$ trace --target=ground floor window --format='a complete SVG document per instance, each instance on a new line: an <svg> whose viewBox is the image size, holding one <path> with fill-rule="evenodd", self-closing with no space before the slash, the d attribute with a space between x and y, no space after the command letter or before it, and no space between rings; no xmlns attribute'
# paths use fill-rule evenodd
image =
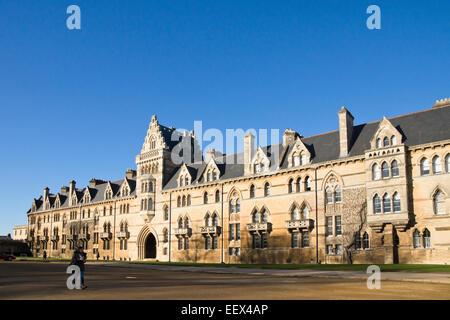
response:
<svg viewBox="0 0 450 320"><path fill-rule="evenodd" d="M309 247L310 243L310 235L309 231L306 231L302 232L302 247L305 248Z"/></svg>
<svg viewBox="0 0 450 320"><path fill-rule="evenodd" d="M294 231L291 235L291 247L294 248L299 248L299 233L295 232Z"/></svg>
<svg viewBox="0 0 450 320"><path fill-rule="evenodd" d="M229 248L229 255L232 256L240 256L240 249L239 247L237 248Z"/></svg>

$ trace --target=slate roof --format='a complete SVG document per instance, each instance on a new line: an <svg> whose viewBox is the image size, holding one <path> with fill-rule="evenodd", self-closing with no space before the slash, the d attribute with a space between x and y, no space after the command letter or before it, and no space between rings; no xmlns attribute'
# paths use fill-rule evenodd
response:
<svg viewBox="0 0 450 320"><path fill-rule="evenodd" d="M450 107L443 107L439 108L433 108L388 119L392 124L403 136L402 143L409 147L428 143L450 139ZM339 130L303 138L302 141L311 153L311 163L314 164L339 159ZM349 153L348 157L364 155L366 150L370 149L370 142L377 130L381 120L373 122L354 126L351 141ZM239 177L244 175L243 156L243 152L239 153L227 155L224 157L219 157L215 159L217 163L222 163L220 168L221 172L220 180ZM276 167L280 162L273 163L283 157L280 166L281 169L286 169L288 165L286 156L290 151L294 144L292 143L284 149L281 144L261 148L271 161L271 171L279 169ZM163 188L164 190L178 188L179 169ZM187 165L199 174L203 171L207 164L203 162ZM200 184L196 180L193 185Z"/></svg>

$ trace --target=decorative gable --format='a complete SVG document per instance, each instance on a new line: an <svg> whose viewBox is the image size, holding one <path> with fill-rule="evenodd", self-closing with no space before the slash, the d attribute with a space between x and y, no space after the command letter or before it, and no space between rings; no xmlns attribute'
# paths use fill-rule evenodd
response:
<svg viewBox="0 0 450 320"><path fill-rule="evenodd" d="M393 146L400 144L402 144L402 140L403 136L392 124L388 119L384 116L380 122L377 130L372 138L370 142L371 149L375 149Z"/></svg>
<svg viewBox="0 0 450 320"><path fill-rule="evenodd" d="M299 137L297 137L292 147L287 156L288 166L289 167L295 167L303 165L309 164L311 160L311 154L305 145Z"/></svg>
<svg viewBox="0 0 450 320"><path fill-rule="evenodd" d="M269 171L270 166L271 164L270 160L261 147L262 146L259 146L252 160L252 165L253 173L260 173Z"/></svg>
<svg viewBox="0 0 450 320"><path fill-rule="evenodd" d="M179 177L178 180L179 186L185 186L191 184L192 180L193 180L192 176L189 171L186 165L187 164L183 164L180 169Z"/></svg>
<svg viewBox="0 0 450 320"><path fill-rule="evenodd" d="M141 152L141 154L144 153L158 149L163 149L167 147L162 134L156 115L153 115L150 123L149 126Z"/></svg>
<svg viewBox="0 0 450 320"><path fill-rule="evenodd" d="M204 182L208 182L216 180L218 180L220 176L220 171L214 158L211 158L205 168L203 172L202 178Z"/></svg>

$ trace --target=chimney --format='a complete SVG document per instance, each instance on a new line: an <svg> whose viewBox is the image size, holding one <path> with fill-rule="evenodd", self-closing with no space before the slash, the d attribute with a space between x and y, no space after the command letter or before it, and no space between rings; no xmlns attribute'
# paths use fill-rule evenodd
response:
<svg viewBox="0 0 450 320"><path fill-rule="evenodd" d="M71 205L72 196L73 192L75 189L76 182L73 180L69 182L69 197L70 203Z"/></svg>
<svg viewBox="0 0 450 320"><path fill-rule="evenodd" d="M283 135L283 144L282 142L283 148L284 148L288 146L290 144L295 141L296 137L301 137L297 132L291 129L286 129Z"/></svg>
<svg viewBox="0 0 450 320"><path fill-rule="evenodd" d="M49 193L49 188L47 187L44 188L43 198L44 202L48 197Z"/></svg>
<svg viewBox="0 0 450 320"><path fill-rule="evenodd" d="M205 153L205 162L208 163L211 159L215 159L216 155L216 153L215 149L210 149L212 148L208 149L207 149Z"/></svg>
<svg viewBox="0 0 450 320"><path fill-rule="evenodd" d="M95 188L97 184L97 180L94 178L92 178L89 183L89 187L91 188Z"/></svg>
<svg viewBox="0 0 450 320"><path fill-rule="evenodd" d="M61 189L61 195L67 195L67 194L69 190L70 189L66 186L62 186Z"/></svg>
<svg viewBox="0 0 450 320"><path fill-rule="evenodd" d="M136 170L128 169L127 168L126 174L126 178L128 179L132 179L136 177Z"/></svg>
<svg viewBox="0 0 450 320"><path fill-rule="evenodd" d="M255 136L250 132L249 132L245 135L244 140L244 175L247 175L252 174L251 165L251 161L254 155L255 151Z"/></svg>
<svg viewBox="0 0 450 320"><path fill-rule="evenodd" d="M353 128L353 122L354 118L350 112L343 106L338 113L339 121L339 130L340 152L340 157L344 157L348 156L350 150Z"/></svg>

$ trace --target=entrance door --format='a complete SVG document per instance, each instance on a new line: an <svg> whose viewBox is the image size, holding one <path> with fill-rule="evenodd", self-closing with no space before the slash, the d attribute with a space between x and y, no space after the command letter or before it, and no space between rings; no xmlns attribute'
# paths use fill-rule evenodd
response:
<svg viewBox="0 0 450 320"><path fill-rule="evenodd" d="M150 233L147 238L145 244L145 257L146 259L150 258L151 259L156 258L156 240L153 234L151 233Z"/></svg>

